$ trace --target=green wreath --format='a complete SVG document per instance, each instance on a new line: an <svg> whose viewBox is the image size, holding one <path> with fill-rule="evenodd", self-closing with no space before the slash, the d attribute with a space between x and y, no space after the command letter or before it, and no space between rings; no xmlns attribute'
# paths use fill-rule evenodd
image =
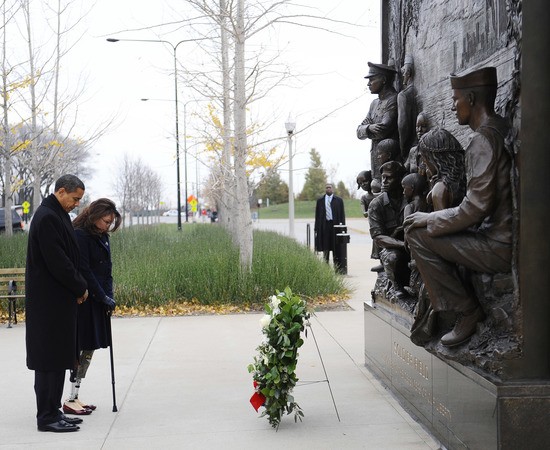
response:
<svg viewBox="0 0 550 450"><path fill-rule="evenodd" d="M283 292L277 292L265 306L266 313L260 320L264 337L262 343L257 347L258 355L254 357L254 362L248 366L248 371L253 374L255 392L250 400L256 410L261 406L266 407L260 417L267 416L269 422L274 428L278 429L283 414L294 414L295 421L301 420L304 415L291 393L298 380L296 373L298 350L304 343L301 335L310 316L305 303L301 298L293 294L288 286Z"/></svg>

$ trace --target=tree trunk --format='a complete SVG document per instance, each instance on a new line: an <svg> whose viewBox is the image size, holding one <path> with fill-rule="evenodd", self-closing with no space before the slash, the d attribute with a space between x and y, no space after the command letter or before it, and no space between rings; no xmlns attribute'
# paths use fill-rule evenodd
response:
<svg viewBox="0 0 550 450"><path fill-rule="evenodd" d="M30 147L31 156L30 169L32 178L33 194L33 213L41 202L41 178L39 158L37 144L37 110L36 91L37 75L35 69L35 56L32 44L32 35L30 11L30 7L29 0L26 0L23 4L23 9L25 14L28 50L29 54L30 81L29 85L30 97L30 113L31 117L30 130L30 134L29 138L31 142Z"/></svg>
<svg viewBox="0 0 550 450"><path fill-rule="evenodd" d="M235 233L233 237L240 249L240 262L243 270L249 271L252 265L253 243L253 233L249 202L248 181L246 171L247 137L246 132L246 104L245 79L245 47L244 20L244 0L237 0L237 13L235 41L235 84L234 107L235 137L234 165L235 169Z"/></svg>
<svg viewBox="0 0 550 450"><path fill-rule="evenodd" d="M11 208L12 204L11 185L11 152L12 142L8 117L8 82L7 78L8 72L6 58L6 5L4 1L3 8L3 36L2 45L3 49L2 62L2 90L3 96L2 100L3 106L3 125L2 129L3 137L3 151L0 156L4 156L4 173L5 221L5 232L6 236L12 236L12 221Z"/></svg>
<svg viewBox="0 0 550 450"><path fill-rule="evenodd" d="M228 13L226 9L226 0L220 0L220 22L221 44L222 80L223 128L223 146L221 162L221 187L219 219L221 223L228 231L232 235L236 232L235 227L234 186L235 186L233 174L231 167L231 125L232 121L231 112L231 78L229 62L229 47L227 27L227 23Z"/></svg>

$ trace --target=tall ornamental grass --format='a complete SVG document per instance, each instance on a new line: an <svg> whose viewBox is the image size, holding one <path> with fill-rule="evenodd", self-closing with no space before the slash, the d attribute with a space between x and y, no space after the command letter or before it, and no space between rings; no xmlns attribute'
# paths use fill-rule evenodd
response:
<svg viewBox="0 0 550 450"><path fill-rule="evenodd" d="M261 303L276 290L283 290L287 285L298 295L310 298L344 293L345 289L343 279L309 250L290 238L272 232L258 231L254 233L253 267L251 273L241 273L238 250L232 243L231 238L223 228L213 225L189 224L179 231L172 225L160 225L152 227L136 227L116 233L112 238L116 303L130 307L141 305L159 306L169 302L194 301L203 305L232 304L241 305Z"/></svg>
<svg viewBox="0 0 550 450"><path fill-rule="evenodd" d="M28 236L26 232L22 233L18 232L9 238L2 234L0 234L0 267L5 268L24 268L26 263L26 253Z"/></svg>
<svg viewBox="0 0 550 450"><path fill-rule="evenodd" d="M277 290L283 291L288 285L295 294L308 298L313 298L345 293L344 280L308 249L289 238L273 232L254 231L254 244L253 265L251 273L241 273L238 252L226 230L216 225L186 224L180 232L172 225L163 224L152 226L137 226L120 230L112 235L111 240L116 301L118 305L134 308L145 306L158 307L168 303L190 301L204 305L219 305L223 304L246 305L262 303ZM0 235L0 267L25 267L27 237L26 233L9 238Z"/></svg>

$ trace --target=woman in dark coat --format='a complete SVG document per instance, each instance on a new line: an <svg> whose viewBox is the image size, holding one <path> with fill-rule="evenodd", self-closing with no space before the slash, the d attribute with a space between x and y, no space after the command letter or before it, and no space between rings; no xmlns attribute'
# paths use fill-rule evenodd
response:
<svg viewBox="0 0 550 450"><path fill-rule="evenodd" d="M78 393L81 381L85 376L95 349L106 348L110 345L107 327L108 316L114 308L111 253L109 239L109 233L117 230L121 224L122 220L114 202L104 197L93 202L79 214L73 222L75 229L80 250L80 260L79 269L88 284L89 296L88 301L78 307L78 347L80 351L78 369L71 372L72 389L70 397L63 406L64 412L69 414L86 415L95 409L95 405L89 405L79 400Z"/></svg>

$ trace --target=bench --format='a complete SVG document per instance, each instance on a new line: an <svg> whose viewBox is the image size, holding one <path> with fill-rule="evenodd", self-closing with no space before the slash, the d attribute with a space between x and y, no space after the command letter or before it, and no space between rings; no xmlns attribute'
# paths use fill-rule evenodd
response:
<svg viewBox="0 0 550 450"><path fill-rule="evenodd" d="M25 268L0 268L0 300L7 299L8 301L8 328L12 328L12 316L13 318L13 323L17 325L16 299L25 297Z"/></svg>

